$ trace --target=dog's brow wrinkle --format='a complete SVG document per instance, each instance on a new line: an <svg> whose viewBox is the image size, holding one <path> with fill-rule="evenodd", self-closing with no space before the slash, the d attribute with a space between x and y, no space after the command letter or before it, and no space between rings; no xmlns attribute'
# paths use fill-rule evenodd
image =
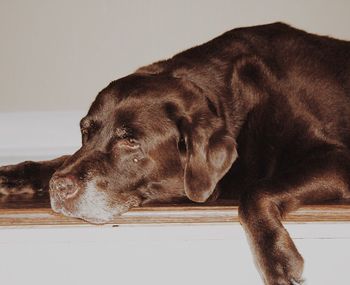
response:
<svg viewBox="0 0 350 285"><path fill-rule="evenodd" d="M119 128L118 127L115 131L116 136L121 138L126 136L127 134L128 136L128 132L126 127L124 125L123 127Z"/></svg>

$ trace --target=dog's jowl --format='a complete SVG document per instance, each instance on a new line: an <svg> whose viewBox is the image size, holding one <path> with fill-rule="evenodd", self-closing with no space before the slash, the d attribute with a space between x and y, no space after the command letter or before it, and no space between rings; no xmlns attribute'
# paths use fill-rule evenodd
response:
<svg viewBox="0 0 350 285"><path fill-rule="evenodd" d="M81 120L82 146L76 153L45 162L29 162L0 168L0 194L7 195L48 188L53 210L64 215L81 218L92 223L105 223L134 207L155 202L164 203L189 199L201 203L221 197L238 197L240 201L240 219L249 239L265 284L272 285L300 284L302 279L303 259L281 222L282 216L303 204L350 198L350 42L310 34L281 23L232 30L204 44L182 52L169 59L139 69L130 75L112 82L98 94L86 116Z"/></svg>

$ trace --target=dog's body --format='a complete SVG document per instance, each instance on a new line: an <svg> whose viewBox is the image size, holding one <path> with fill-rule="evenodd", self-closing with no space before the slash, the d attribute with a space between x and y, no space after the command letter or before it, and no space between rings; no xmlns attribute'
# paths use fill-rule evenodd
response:
<svg viewBox="0 0 350 285"><path fill-rule="evenodd" d="M199 203L219 197L237 197L240 201L240 218L249 238L265 283L269 285L298 284L301 280L303 260L281 223L281 216L303 204L350 198L350 42L309 34L280 23L268 25L232 30L209 42L181 53L170 59L141 68L131 75L113 82L99 94L82 122L83 146L76 154L47 162L30 162L0 168L0 193L9 194L31 189L50 187L51 205L55 211L97 223L106 222L132 207L154 202L167 202L187 198Z"/></svg>

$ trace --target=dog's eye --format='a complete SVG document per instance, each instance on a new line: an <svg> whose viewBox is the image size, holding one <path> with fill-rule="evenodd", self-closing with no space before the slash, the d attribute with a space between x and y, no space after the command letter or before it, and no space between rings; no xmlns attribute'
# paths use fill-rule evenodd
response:
<svg viewBox="0 0 350 285"><path fill-rule="evenodd" d="M133 145L137 144L136 140L130 137L124 139L128 142L129 145Z"/></svg>
<svg viewBox="0 0 350 285"><path fill-rule="evenodd" d="M181 136L178 142L178 149L180 153L185 153L187 151L185 139L182 137Z"/></svg>

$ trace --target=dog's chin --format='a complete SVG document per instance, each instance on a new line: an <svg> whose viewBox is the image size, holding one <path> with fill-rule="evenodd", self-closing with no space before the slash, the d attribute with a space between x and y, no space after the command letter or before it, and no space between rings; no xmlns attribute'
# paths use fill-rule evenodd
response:
<svg viewBox="0 0 350 285"><path fill-rule="evenodd" d="M52 208L54 212L61 214L68 217L76 218L81 219L87 222L92 224L96 224L100 225L102 224L113 223L113 219L116 218L125 212L127 211L125 211L120 213L116 213L107 217L95 217L82 215L78 213L73 213L64 208L59 208L61 209L56 208Z"/></svg>
<svg viewBox="0 0 350 285"><path fill-rule="evenodd" d="M113 210L112 212L110 208L109 211L105 210L100 210L96 213L97 215L96 216L88 215L89 214L95 212L92 210L82 211L82 213L78 212L80 211L74 212L70 211L64 207L61 203L58 202L53 199L51 199L51 207L54 212L69 217L81 219L89 223L94 224L100 225L102 224L113 223L113 220L129 210L129 208L127 207L119 207Z"/></svg>
<svg viewBox="0 0 350 285"><path fill-rule="evenodd" d="M92 217L88 217L80 216L82 217L77 216L75 217L83 220L89 223L97 225L101 225L111 223L113 222L113 219L104 219Z"/></svg>
<svg viewBox="0 0 350 285"><path fill-rule="evenodd" d="M121 207L117 209L114 209L114 211L108 212L101 212L101 214L94 216L80 213L74 214L72 214L73 217L81 219L89 223L94 224L100 225L105 224L110 224L114 223L115 219L121 216L121 215L129 210L129 208L125 207Z"/></svg>
<svg viewBox="0 0 350 285"><path fill-rule="evenodd" d="M97 216L91 216L78 213L76 214L72 213L68 213L68 216L81 219L89 223L98 225L107 224L112 224L115 220L115 219L119 217L124 213L128 211L126 208L121 211L115 212L113 214ZM63 210L62 214L66 215L66 214Z"/></svg>

